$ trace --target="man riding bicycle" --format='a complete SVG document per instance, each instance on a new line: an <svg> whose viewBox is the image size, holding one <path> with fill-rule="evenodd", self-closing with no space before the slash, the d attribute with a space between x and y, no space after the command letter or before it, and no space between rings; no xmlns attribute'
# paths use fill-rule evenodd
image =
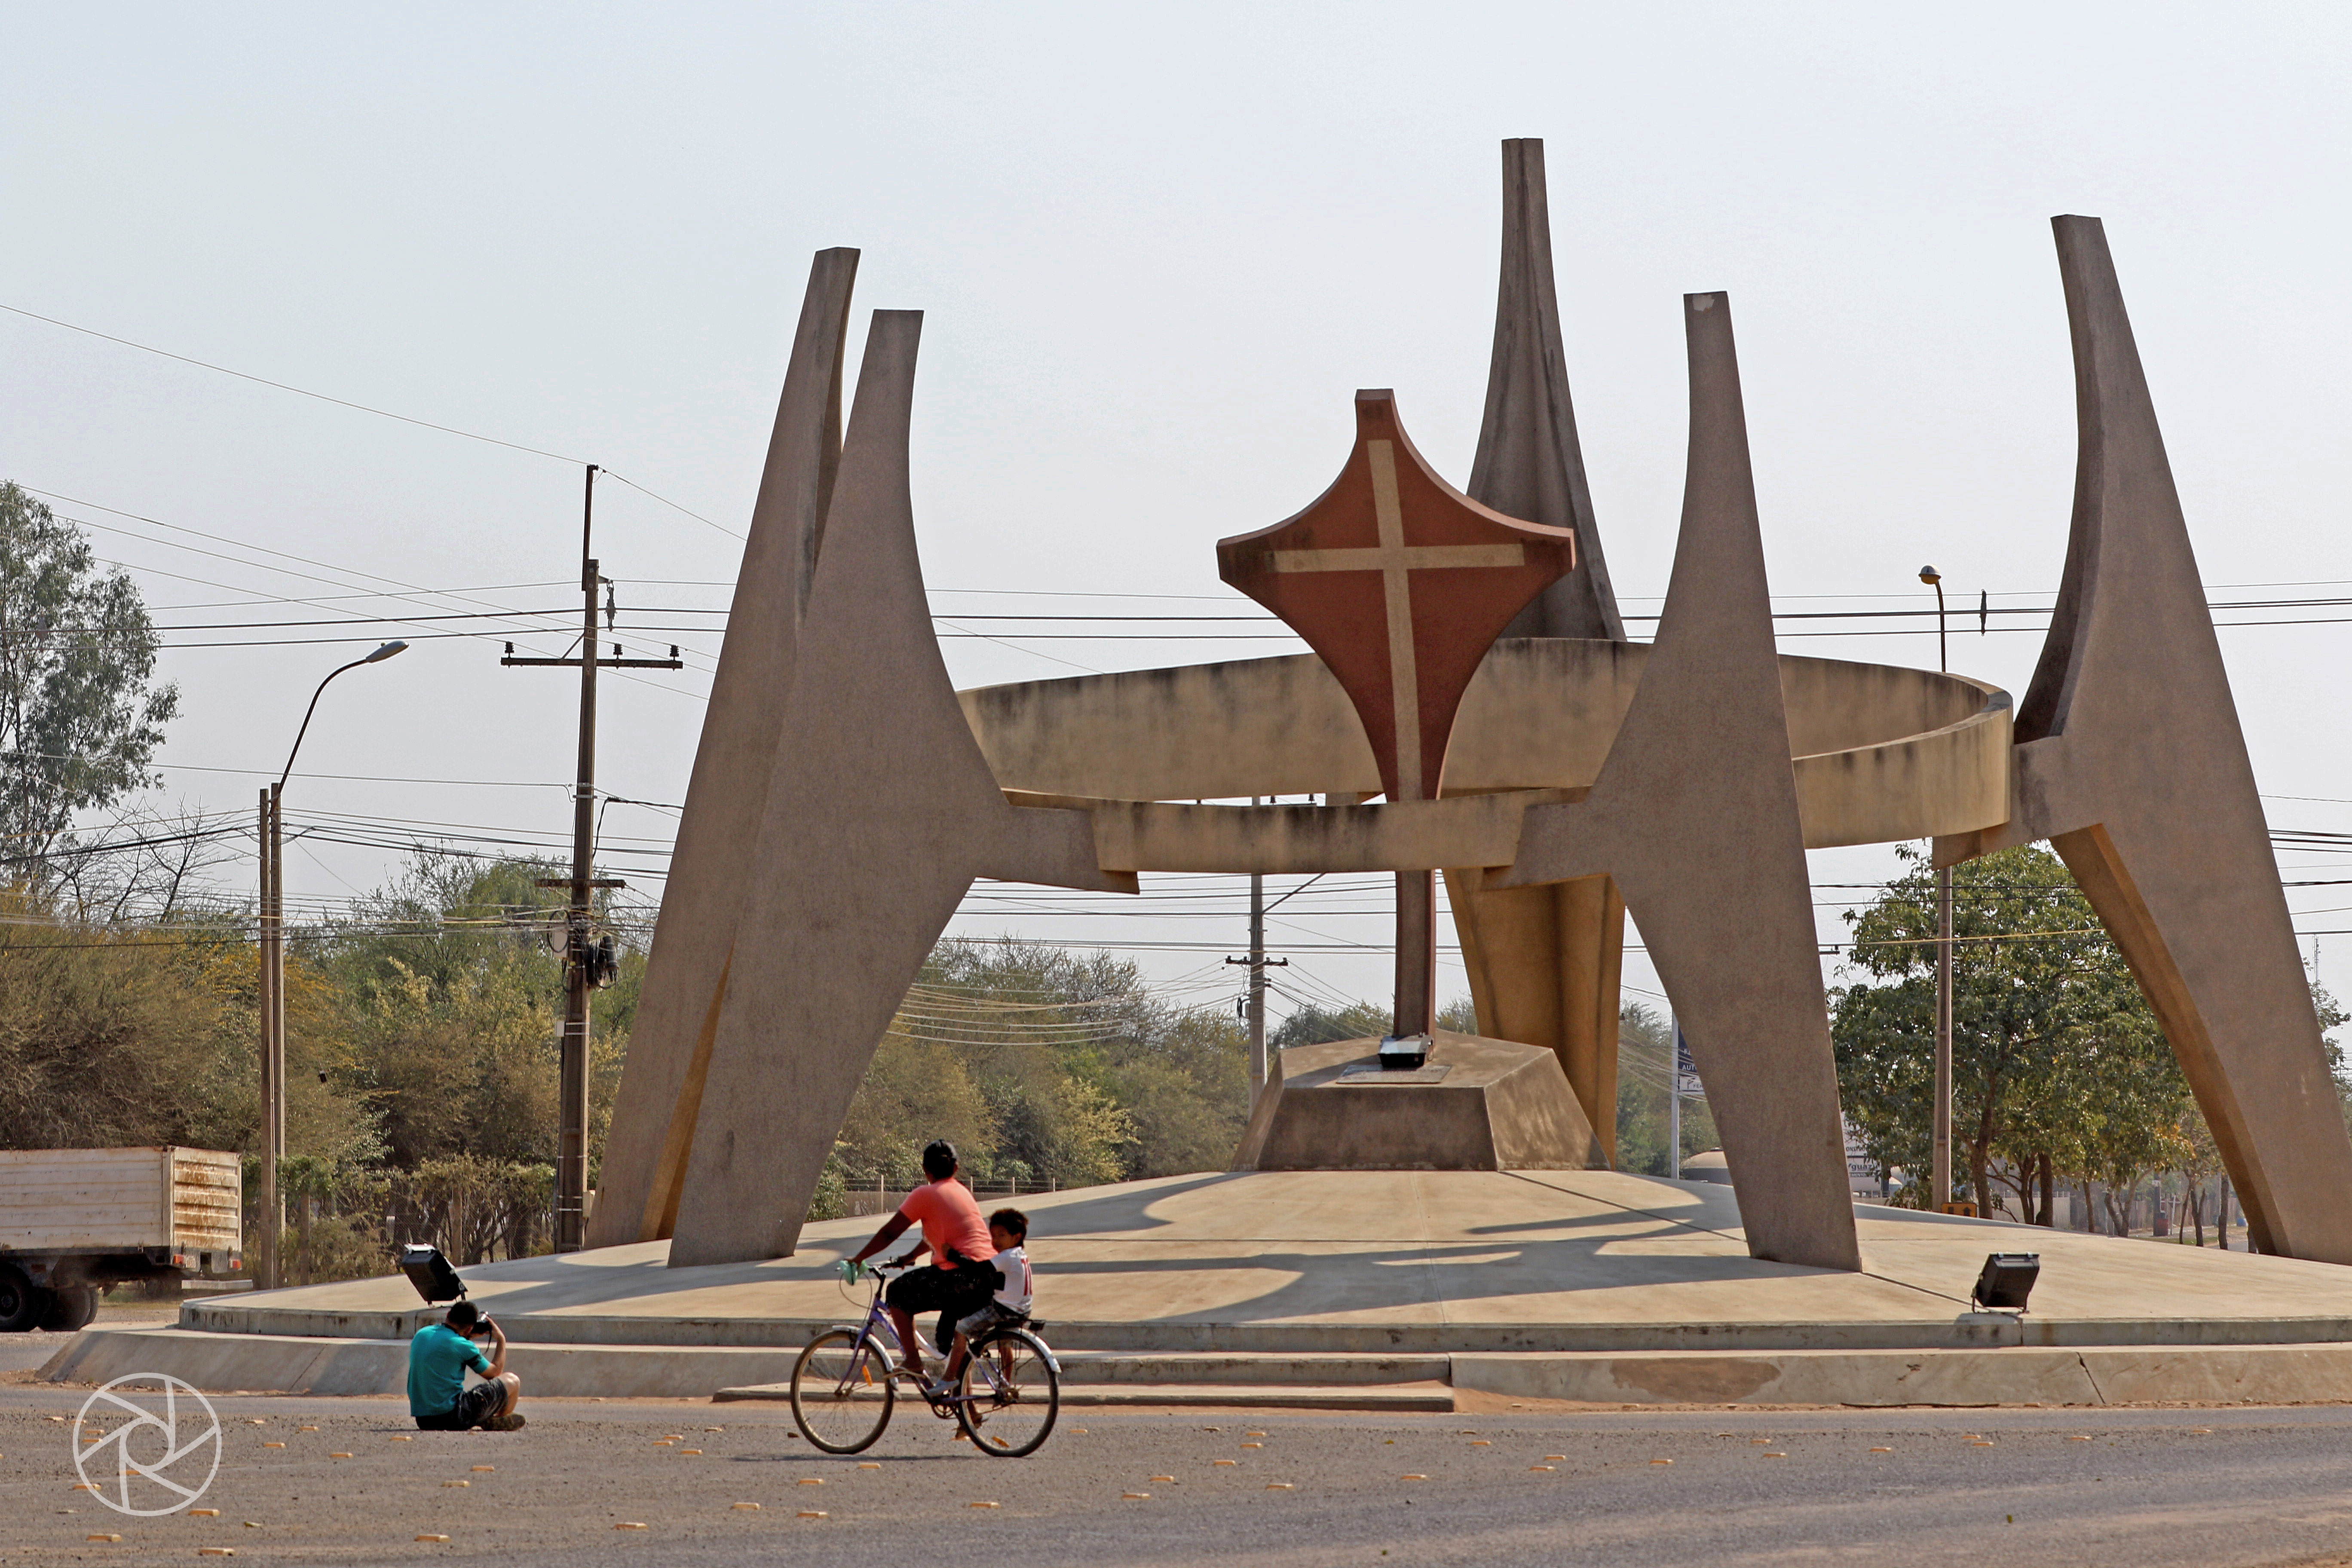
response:
<svg viewBox="0 0 2352 1568"><path fill-rule="evenodd" d="M908 1371L925 1376L913 1318L921 1311L940 1311L936 1342L943 1348L952 1343L956 1321L981 1309L995 1293L1002 1280L990 1262L997 1251L973 1194L957 1177L959 1163L953 1145L940 1140L928 1145L921 1155L927 1184L915 1189L866 1245L844 1265L844 1273L854 1281L867 1258L886 1249L913 1225L920 1224L923 1238L905 1255L911 1259L928 1249L937 1261L902 1275L888 1284L883 1298ZM926 1395L949 1394L945 1382L925 1385Z"/></svg>

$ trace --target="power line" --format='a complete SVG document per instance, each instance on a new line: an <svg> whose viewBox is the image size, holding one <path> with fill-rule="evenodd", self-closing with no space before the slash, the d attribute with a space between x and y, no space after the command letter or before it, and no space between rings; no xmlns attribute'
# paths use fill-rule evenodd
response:
<svg viewBox="0 0 2352 1568"><path fill-rule="evenodd" d="M215 373L385 418L577 466L583 465L584 460L522 444L351 401L185 355L6 304L0 304L2 310Z"/></svg>
<svg viewBox="0 0 2352 1568"><path fill-rule="evenodd" d="M579 467L585 466L585 460L517 442L349 400L156 347L9 305L0 304L2 310L215 373L383 418ZM604 475L693 520L740 541L745 536L604 467Z"/></svg>
<svg viewBox="0 0 2352 1568"><path fill-rule="evenodd" d="M239 564L349 589L358 586L348 579L353 575L392 584L398 592L377 591L373 596L397 600L407 599L436 613L443 607L426 601L438 598L474 603L497 612L491 618L508 618L519 623L507 630L518 637L563 634L565 627L528 625L534 612L514 610L467 597L467 594L429 589L359 569L346 568L266 547L246 545L225 536L166 522L148 516L26 486L23 488L34 493L178 532L183 532L257 553L271 555L343 574L337 578L321 577L266 563L248 561L168 540L144 541ZM621 678L652 689L704 701L709 700L702 694L617 672ZM355 615L348 618L353 625L388 625L404 626L419 624L404 618L388 616L372 617ZM282 646L296 642L316 642L326 646L355 639L310 638L298 639L256 640L240 646ZM110 525L68 516L68 521L135 539L142 536ZM419 632L422 637L451 636L467 637L487 641L503 640L479 632L444 634ZM332 608L331 605L315 600L291 597L280 602L310 604L319 608ZM238 592L233 585L209 583L205 580L180 577L184 580ZM131 569L157 572L160 575L181 577L176 574L143 567ZM223 643L213 645L165 645L173 647L205 646L239 646Z"/></svg>

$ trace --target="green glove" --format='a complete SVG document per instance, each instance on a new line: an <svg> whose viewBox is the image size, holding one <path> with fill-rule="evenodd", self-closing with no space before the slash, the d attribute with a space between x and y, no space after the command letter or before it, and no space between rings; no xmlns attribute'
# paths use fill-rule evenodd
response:
<svg viewBox="0 0 2352 1568"><path fill-rule="evenodd" d="M836 1265L839 1277L846 1283L855 1285L866 1271L864 1264L855 1259L845 1259Z"/></svg>

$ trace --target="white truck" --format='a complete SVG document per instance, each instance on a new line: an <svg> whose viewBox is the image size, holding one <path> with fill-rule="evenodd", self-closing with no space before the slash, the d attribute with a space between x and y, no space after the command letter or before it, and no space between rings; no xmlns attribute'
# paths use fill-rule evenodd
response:
<svg viewBox="0 0 2352 1568"><path fill-rule="evenodd" d="M130 1280L187 1277L241 1278L241 1183L240 1159L236 1153L176 1147L133 1147L111 1149L0 1150L0 1332L83 1328L95 1314L100 1290Z"/></svg>

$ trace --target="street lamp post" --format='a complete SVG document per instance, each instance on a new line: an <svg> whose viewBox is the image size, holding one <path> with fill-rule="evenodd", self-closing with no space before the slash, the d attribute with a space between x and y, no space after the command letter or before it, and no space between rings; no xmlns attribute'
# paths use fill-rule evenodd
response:
<svg viewBox="0 0 2352 1568"><path fill-rule="evenodd" d="M264 1151L260 1174L260 1245L257 1288L275 1289L282 1282L278 1250L284 1218L278 1175L285 1156L285 1016L283 974L282 846L282 793L306 731L328 682L347 670L391 658L409 647L404 640L394 640L362 658L331 671L316 689L279 780L260 792L259 940L261 965L261 1074Z"/></svg>
<svg viewBox="0 0 2352 1568"><path fill-rule="evenodd" d="M1949 868L1939 868L1937 873L1938 924L1937 949L1932 1162L1930 1204L1933 1212L1946 1212L1952 1203L1953 997L1953 913L1952 874ZM1944 595L1937 569L1929 565L1921 567L1918 578L1937 590L1939 671L1949 673Z"/></svg>

